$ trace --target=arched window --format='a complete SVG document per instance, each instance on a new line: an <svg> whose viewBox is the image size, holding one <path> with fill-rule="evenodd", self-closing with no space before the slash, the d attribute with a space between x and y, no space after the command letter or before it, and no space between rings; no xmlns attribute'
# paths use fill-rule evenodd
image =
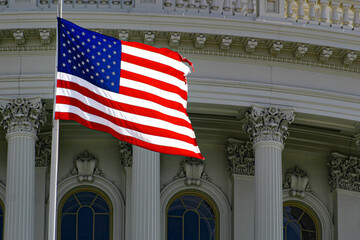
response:
<svg viewBox="0 0 360 240"><path fill-rule="evenodd" d="M167 207L166 215L167 219L167 240L214 240L218 239L218 215L217 210L212 201L208 197L196 192L188 193L190 192L183 192L185 193L178 194L171 199Z"/></svg>
<svg viewBox="0 0 360 240"><path fill-rule="evenodd" d="M98 190L92 189L82 190L73 191L65 196L60 203L59 220L60 237L57 239L66 240L108 240L112 239L111 223L112 221L112 207L107 196Z"/></svg>
<svg viewBox="0 0 360 240"><path fill-rule="evenodd" d="M321 240L320 228L317 219L312 212L304 206L300 204L292 202L284 203L283 212L283 220L284 236L284 240Z"/></svg>
<svg viewBox="0 0 360 240"><path fill-rule="evenodd" d="M0 199L0 240L3 240L4 228L4 210L5 210L3 202Z"/></svg>

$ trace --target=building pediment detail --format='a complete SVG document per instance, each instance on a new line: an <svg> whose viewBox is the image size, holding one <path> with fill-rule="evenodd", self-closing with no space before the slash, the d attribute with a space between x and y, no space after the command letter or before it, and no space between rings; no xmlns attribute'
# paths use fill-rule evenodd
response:
<svg viewBox="0 0 360 240"><path fill-rule="evenodd" d="M294 166L286 171L285 176L283 187L285 189L289 189L289 195L293 197L305 197L305 192L309 192L311 193L312 191L309 184L309 178L308 174L297 166Z"/></svg>
<svg viewBox="0 0 360 240"><path fill-rule="evenodd" d="M327 164L329 171L329 183L333 191L338 188L342 189L360 192L360 158L353 156L349 156L343 155L339 153L333 152Z"/></svg>
<svg viewBox="0 0 360 240"><path fill-rule="evenodd" d="M254 152L252 148L253 143L249 142L244 142L236 139L230 138L229 137L228 141L227 146L225 150L227 154L228 162L228 169L230 173L230 174L234 174L247 175L254 176L255 172L255 163Z"/></svg>
<svg viewBox="0 0 360 240"><path fill-rule="evenodd" d="M176 177L174 177L174 180L181 178L185 178L185 184L189 186L189 185L193 185L200 186L202 182L202 180L210 181L211 182L212 180L208 175L205 170L205 165L204 161L199 159L186 157L180 164L180 170Z"/></svg>
<svg viewBox="0 0 360 240"><path fill-rule="evenodd" d="M100 176L104 176L103 172L100 170L99 165L99 161L97 157L91 153L86 150L85 151L79 154L75 155L73 163L73 167L71 171L70 170L70 175L75 175L79 176L77 178L79 182L87 181L90 182L94 181L94 179L96 175Z"/></svg>

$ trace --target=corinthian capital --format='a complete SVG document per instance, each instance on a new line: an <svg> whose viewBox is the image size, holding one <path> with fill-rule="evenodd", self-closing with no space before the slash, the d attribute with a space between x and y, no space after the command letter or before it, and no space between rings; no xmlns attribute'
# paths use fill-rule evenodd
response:
<svg viewBox="0 0 360 240"><path fill-rule="evenodd" d="M126 142L119 141L120 150L121 158L121 164L125 167L132 167L133 163L132 154L132 145L130 143L126 143Z"/></svg>
<svg viewBox="0 0 360 240"><path fill-rule="evenodd" d="M243 126L243 130L249 133L250 139L255 143L262 141L275 141L284 144L284 140L289 136L288 127L293 121L295 117L294 109L279 109L275 107L266 108L266 107L256 105L245 115L245 123Z"/></svg>
<svg viewBox="0 0 360 240"><path fill-rule="evenodd" d="M6 130L7 134L15 132L27 132L35 134L39 131L40 127L46 122L46 116L45 105L42 103L40 98L24 99L26 98L17 98L9 100L0 102L0 111L2 114L2 119L0 123L4 128Z"/></svg>

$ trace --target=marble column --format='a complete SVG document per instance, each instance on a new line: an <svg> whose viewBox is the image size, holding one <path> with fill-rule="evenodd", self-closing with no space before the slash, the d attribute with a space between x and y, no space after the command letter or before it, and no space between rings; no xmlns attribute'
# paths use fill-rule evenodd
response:
<svg viewBox="0 0 360 240"><path fill-rule="evenodd" d="M266 108L261 106L253 106L250 112L246 114L246 122L244 125L244 130L249 133L250 138L253 142L253 147L255 155L255 240L279 240L283 239L282 193L282 152L284 145L284 141L288 135L288 125L291 124L295 116L293 109L279 109L275 107Z"/></svg>
<svg viewBox="0 0 360 240"><path fill-rule="evenodd" d="M156 152L150 151L133 145L133 159L132 182L132 240L156 240L160 239L160 154Z"/></svg>
<svg viewBox="0 0 360 240"><path fill-rule="evenodd" d="M45 108L40 98L28 98L30 99L19 98L0 102L0 111L3 117L1 124L4 128L6 132L6 138L8 142L7 167L6 193L4 239L7 240L19 239L24 240L34 240L35 210L35 145L37 138L37 133L39 129L46 121Z"/></svg>
<svg viewBox="0 0 360 240"><path fill-rule="evenodd" d="M126 201L125 214L125 239L132 239L131 231L132 229L132 223L131 219L132 211L132 164L133 166L132 146L131 144L119 141L119 146L120 144L121 163L124 168L125 174L125 185L126 183L125 190Z"/></svg>

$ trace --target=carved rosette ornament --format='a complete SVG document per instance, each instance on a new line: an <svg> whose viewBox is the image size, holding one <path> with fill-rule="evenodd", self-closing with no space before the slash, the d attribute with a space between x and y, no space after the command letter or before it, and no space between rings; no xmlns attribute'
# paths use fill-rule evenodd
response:
<svg viewBox="0 0 360 240"><path fill-rule="evenodd" d="M186 157L180 164L181 168L180 167L180 171L174 179L175 180L181 178L185 178L185 184L189 186L190 185L195 185L200 186L201 184L201 179L206 180L211 182L212 180L211 179L204 170L205 169L205 165L203 161L204 160L198 160L200 159Z"/></svg>
<svg viewBox="0 0 360 240"><path fill-rule="evenodd" d="M124 142L120 141L119 143L120 147L121 160L121 164L125 167L132 167L133 163L132 150L132 145L129 143Z"/></svg>
<svg viewBox="0 0 360 240"><path fill-rule="evenodd" d="M227 152L228 162L228 169L231 174L235 174L246 175L254 176L255 172L255 160L251 142L247 142L243 143L241 141L234 139L230 138L229 140L228 138L228 144L226 149L224 150Z"/></svg>
<svg viewBox="0 0 360 240"><path fill-rule="evenodd" d="M309 184L309 178L306 172L301 169L297 166L294 167L289 169L288 169L285 174L285 179L283 187L285 189L290 189L289 194L294 197L305 197L305 192L309 192L311 193L312 191Z"/></svg>
<svg viewBox="0 0 360 240"><path fill-rule="evenodd" d="M94 154L87 152L89 151L84 151L83 153L77 154L74 158L74 164L73 168L70 172L71 175L78 175L78 181L80 182L87 181L91 182L95 180L94 179L95 175L102 176L104 176L103 172L99 169L98 162L98 158L93 155Z"/></svg>
<svg viewBox="0 0 360 240"><path fill-rule="evenodd" d="M331 155L330 159L327 164L330 172L330 178L329 183L333 191L337 188L354 191L360 192L360 158L349 156L350 157L335 152Z"/></svg>
<svg viewBox="0 0 360 240"><path fill-rule="evenodd" d="M0 111L2 114L2 119L0 123L4 128L6 130L7 134L17 132L27 132L32 133L36 135L41 127L46 121L46 115L45 104L42 103L40 98L29 99L21 98L16 98L6 102L0 102Z"/></svg>
<svg viewBox="0 0 360 240"><path fill-rule="evenodd" d="M36 142L35 149L36 156L35 157L35 166L38 167L46 167L49 165L51 158L51 147L52 139L50 135L46 135L48 136L39 136Z"/></svg>
<svg viewBox="0 0 360 240"><path fill-rule="evenodd" d="M270 107L268 108L256 105L245 115L245 123L243 126L243 130L249 133L250 139L255 144L261 141L275 141L284 144L284 140L289 136L288 127L293 121L295 117L294 109L279 109L275 107Z"/></svg>

